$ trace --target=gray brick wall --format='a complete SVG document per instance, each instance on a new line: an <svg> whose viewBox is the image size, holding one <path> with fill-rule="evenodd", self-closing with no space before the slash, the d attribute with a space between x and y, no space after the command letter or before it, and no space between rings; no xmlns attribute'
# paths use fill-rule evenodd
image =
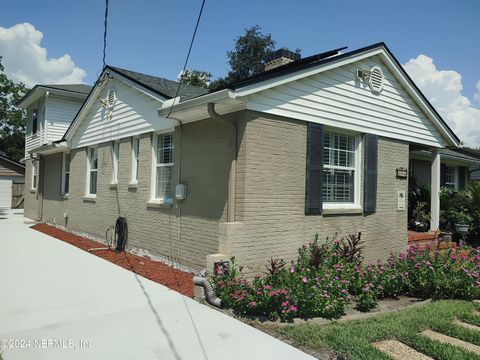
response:
<svg viewBox="0 0 480 360"><path fill-rule="evenodd" d="M270 116L266 117L255 113L249 113L242 126L238 161L237 206L238 219L242 220L244 224L225 224L223 230L225 238L225 251L230 255L235 255L240 264L248 265L253 272L262 268L268 258L295 258L298 247L312 240L316 232L321 238L332 237L337 233L341 236L356 232L362 232L362 237L365 242L364 256L369 260L384 259L392 252L397 253L406 249L407 241L407 211L397 211L397 190L407 190L407 180L396 180L395 171L396 167L408 167L409 143L383 138L379 138L379 163L377 205L377 213L366 216L362 214L348 215L344 214L313 216L304 216L305 191L306 141L307 130L305 122Z"/></svg>
<svg viewBox="0 0 480 360"><path fill-rule="evenodd" d="M228 126L210 120L206 120L183 126L183 142L179 143L181 128L177 127L175 133L174 171L173 178L174 185L178 183L180 162L182 167L182 182L188 185L188 198L183 204L174 203L171 207L151 207L147 205L150 198L151 173L152 163L151 134L145 134L140 137L140 160L138 185L136 189L129 188L131 169L131 138L122 139L120 143L120 157L118 183L116 187L111 186L112 174L111 142L98 145L98 168L97 196L94 202L85 200L86 186L87 154L85 147L71 152L70 193L67 199L60 194L61 182L62 154L57 154L45 157L46 180L44 190L43 221L64 226L69 230L86 233L94 237L105 238L105 233L108 227L113 226L118 216L123 216L127 218L129 229L129 245L147 250L153 254L175 259L184 265L199 269L204 267L206 255L218 252L219 244L219 221L225 221L228 177L231 155L228 148L233 146L228 131ZM26 205L26 214L30 217L36 217L36 202L33 193ZM64 218L63 213L68 213L68 222ZM180 161L180 148L182 153L182 161ZM30 174L27 169L27 179Z"/></svg>
<svg viewBox="0 0 480 360"><path fill-rule="evenodd" d="M129 189L131 162L130 138L121 140L118 186L111 187L111 160L110 143L99 144L98 192L96 202L84 201L87 160L85 148L72 151L70 193L67 200L60 195L61 171L61 154L46 157L47 178L44 199L44 221L64 225L70 230L84 232L103 238L108 227L113 225L118 216L125 216L129 224L129 244L155 254L177 259L184 265L199 268L204 267L206 255L219 252L236 256L240 264L247 266L247 271L260 271L270 257L295 258L298 248L312 239L317 232L323 240L337 233L341 236L361 231L365 242L364 254L369 261L387 257L389 253L405 250L407 243L407 211L396 211L397 190L407 190L407 181L395 179L396 167L408 167L409 148L407 143L385 138L379 138L379 162L377 210L373 215L351 214L304 216L306 144L307 126L305 122L244 111L231 114L238 127L237 139L238 145L236 196L236 223L226 223L228 176L234 143L229 126L212 120L201 121L183 126L183 142L179 143L181 128L175 129L175 162L173 183L177 185L181 162L182 182L188 185L188 199L181 205L175 202L171 208L154 208L146 206L150 196L151 166L151 134L141 135L139 180L137 189ZM27 194L25 211L28 217L36 216L35 194ZM26 184L31 176L30 167L27 161ZM64 223L63 213L68 213L68 222Z"/></svg>

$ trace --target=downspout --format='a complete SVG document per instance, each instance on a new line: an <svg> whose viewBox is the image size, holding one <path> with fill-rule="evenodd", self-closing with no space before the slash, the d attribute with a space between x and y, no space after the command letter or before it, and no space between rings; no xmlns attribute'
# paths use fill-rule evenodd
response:
<svg viewBox="0 0 480 360"><path fill-rule="evenodd" d="M42 222L43 220L43 196L44 178L45 162L42 156L38 156L38 182L37 186L38 202L38 216L36 220Z"/></svg>
<svg viewBox="0 0 480 360"><path fill-rule="evenodd" d="M44 138L44 142L46 143L48 142L47 125L47 104L49 96L49 91L46 91L45 98L43 116L43 126Z"/></svg>
<svg viewBox="0 0 480 360"><path fill-rule="evenodd" d="M213 119L220 122L229 124L232 128L233 132L233 140L234 144L233 153L230 169L229 179L228 184L228 197L227 201L228 205L227 210L227 222L235 222L236 193L236 184L237 150L238 145L237 134L238 132L237 123L226 119L215 111L215 103L208 103L207 108L209 116Z"/></svg>

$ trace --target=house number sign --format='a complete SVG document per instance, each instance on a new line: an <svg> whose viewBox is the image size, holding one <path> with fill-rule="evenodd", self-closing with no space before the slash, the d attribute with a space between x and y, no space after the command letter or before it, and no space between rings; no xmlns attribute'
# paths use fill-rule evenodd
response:
<svg viewBox="0 0 480 360"><path fill-rule="evenodd" d="M396 168L396 177L400 179L406 179L408 175L408 172L406 168L402 167L398 168Z"/></svg>

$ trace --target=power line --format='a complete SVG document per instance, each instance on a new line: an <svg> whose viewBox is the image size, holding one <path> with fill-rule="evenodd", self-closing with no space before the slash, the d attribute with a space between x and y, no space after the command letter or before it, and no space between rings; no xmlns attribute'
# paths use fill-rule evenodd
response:
<svg viewBox="0 0 480 360"><path fill-rule="evenodd" d="M107 26L108 16L109 4L109 0L105 0L105 8L104 23L104 27L103 46L103 68L105 68L106 64L106 56L107 36Z"/></svg>
<svg viewBox="0 0 480 360"><path fill-rule="evenodd" d="M190 55L196 35L199 24L203 11L205 3L206 0L202 0L202 4L198 15L195 27L190 44L189 48L181 74L185 72ZM168 114L166 117L169 118L171 114L175 101L175 100L178 96L180 88L182 84L182 78L180 75L180 77L177 89L175 94L174 101L173 101ZM108 0L106 0L107 2L108 4Z"/></svg>

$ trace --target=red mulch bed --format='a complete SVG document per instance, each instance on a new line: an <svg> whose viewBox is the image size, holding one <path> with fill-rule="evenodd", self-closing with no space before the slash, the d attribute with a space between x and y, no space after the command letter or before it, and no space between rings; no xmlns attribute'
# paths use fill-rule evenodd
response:
<svg viewBox="0 0 480 360"><path fill-rule="evenodd" d="M91 253L133 272L153 281L166 286L189 297L193 297L194 292L193 277L193 273L189 273L175 269L163 263L144 257L125 252L118 253L112 250L99 250ZM65 231L46 224L35 224L32 228L68 243L86 251L93 248L105 247L105 244L100 243Z"/></svg>

